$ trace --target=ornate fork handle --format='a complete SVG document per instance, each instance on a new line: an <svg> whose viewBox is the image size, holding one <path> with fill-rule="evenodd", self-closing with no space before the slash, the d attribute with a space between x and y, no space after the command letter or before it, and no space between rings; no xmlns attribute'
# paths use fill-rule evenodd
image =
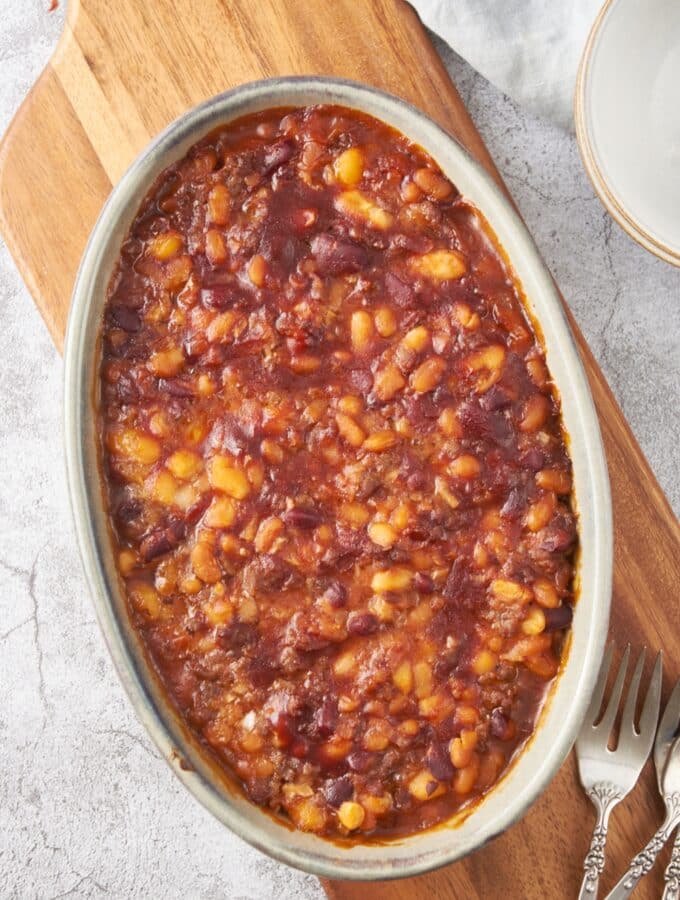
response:
<svg viewBox="0 0 680 900"><path fill-rule="evenodd" d="M640 880L652 867L658 854L680 822L680 793L674 793L665 797L667 812L665 821L648 843L632 860L628 869L605 900L624 900L630 896Z"/></svg>
<svg viewBox="0 0 680 900"><path fill-rule="evenodd" d="M678 831L675 838L671 858L665 872L665 886L662 900L680 900L680 831Z"/></svg>
<svg viewBox="0 0 680 900"><path fill-rule="evenodd" d="M597 810L597 819L592 835L590 847L584 861L584 874L579 895L579 900L586 900L597 897L599 878L603 870L605 861L605 848L609 816L613 808L622 798L621 792L614 784L607 782L599 782L586 792Z"/></svg>

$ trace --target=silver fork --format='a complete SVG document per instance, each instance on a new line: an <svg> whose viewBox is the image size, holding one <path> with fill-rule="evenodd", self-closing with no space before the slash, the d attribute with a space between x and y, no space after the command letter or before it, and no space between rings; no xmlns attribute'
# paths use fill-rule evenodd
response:
<svg viewBox="0 0 680 900"><path fill-rule="evenodd" d="M666 808L666 816L663 823L648 843L632 860L628 869L608 896L606 900L624 900L630 896L640 880L652 867L658 854L680 823L680 739L676 739L671 749L662 780L663 795Z"/></svg>
<svg viewBox="0 0 680 900"><path fill-rule="evenodd" d="M626 647L606 709L600 720L599 715L613 654L613 644L607 650L590 706L576 744L580 780L597 812L597 820L593 833L589 851L584 862L584 875L578 900L597 896L599 878L604 867L608 820L612 810L633 788L652 748L659 714L662 673L662 654L658 654L640 716L640 729L636 730L634 721L638 694L646 653L644 648L638 659L625 701L616 751L609 750L608 743L618 710L630 654L630 644Z"/></svg>
<svg viewBox="0 0 680 900"><path fill-rule="evenodd" d="M658 785L666 807L666 816L664 822L642 851L633 858L628 869L608 896L607 900L622 900L630 896L640 880L652 867L659 852L672 834L680 821L680 740L674 738L680 722L680 682L677 683L666 706L657 735L654 751L654 758ZM678 895L664 891L664 897Z"/></svg>
<svg viewBox="0 0 680 900"><path fill-rule="evenodd" d="M672 745L680 723L680 680L678 680L668 701L658 731L654 751L654 758L659 792L663 797L663 787L662 780ZM664 877L665 885L662 900L680 900L680 831L676 831L676 836L670 860L666 869Z"/></svg>

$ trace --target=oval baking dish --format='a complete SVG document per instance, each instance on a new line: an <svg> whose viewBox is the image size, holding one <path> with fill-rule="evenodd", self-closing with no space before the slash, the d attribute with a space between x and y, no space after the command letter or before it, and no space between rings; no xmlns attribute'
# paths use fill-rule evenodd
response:
<svg viewBox="0 0 680 900"><path fill-rule="evenodd" d="M94 229L82 261L73 296L66 346L65 414L67 463L73 509L83 562L96 599L98 617L120 675L142 721L182 781L223 822L255 846L288 863L328 877L376 879L413 875L447 863L475 849L516 820L547 784L567 754L576 735L598 671L607 629L611 580L611 513L606 466L596 417L585 375L554 285L521 221L495 184L455 141L417 110L392 97L361 85L328 79L292 78L253 83L208 101L172 124L135 162L112 193ZM365 112L392 126L429 153L466 199L481 211L510 261L544 344L547 361L561 400L563 424L569 436L580 539L576 581L580 592L561 672L552 686L534 734L502 779L481 802L447 824L396 841L346 845L294 830L251 803L214 765L174 711L128 617L124 594L117 575L99 466L95 395L100 361L99 338L108 284L123 240L143 198L163 169L183 156L191 145L217 126L266 108L301 106L319 103L336 104Z"/></svg>

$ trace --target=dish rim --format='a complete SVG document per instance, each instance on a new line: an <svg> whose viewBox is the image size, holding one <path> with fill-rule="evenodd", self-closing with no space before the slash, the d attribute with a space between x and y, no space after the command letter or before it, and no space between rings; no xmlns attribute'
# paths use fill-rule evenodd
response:
<svg viewBox="0 0 680 900"><path fill-rule="evenodd" d="M609 483L598 421L584 369L556 287L518 213L490 176L454 138L424 113L399 98L358 82L335 78L296 76L251 82L211 98L182 115L157 136L134 161L110 195L94 227L83 256L73 292L65 346L64 410L65 446L69 494L81 557L95 604L97 617L119 676L137 714L167 762L199 802L239 836L276 859L326 878L373 880L413 876L447 864L473 851L516 822L549 784L572 747L597 677L608 627L612 571L612 531ZM358 845L360 850L378 846L387 860L353 861L349 850L339 850L332 842L316 837L310 843L324 845L324 853L296 847L300 834L277 822L275 840L239 806L238 799L219 790L216 777L208 778L206 762L197 756L168 701L155 696L151 662L141 662L130 627L115 610L121 594L105 557L111 546L102 536L102 487L98 470L92 473L92 455L87 428L92 425L95 382L85 377L97 354L92 337L94 317L100 325L104 298L96 296L96 282L111 273L110 247L126 230L154 178L212 128L255 109L310 103L335 103L362 110L403 131L436 159L445 152L486 198L488 206L479 209L488 221L491 206L518 249L513 255L497 236L521 284L530 310L533 304L517 271L519 256L545 308L537 319L541 332L547 323L556 331L555 350L561 368L564 359L564 383L575 396L573 414L583 424L577 434L570 432L570 454L574 462L574 445L589 485L575 492L580 509L593 506L597 514L586 528L595 545L592 578L594 594L587 607L590 614L581 669L564 665L551 689L549 705L553 704L569 669L576 699L565 712L558 736L536 764L515 801L462 842L450 841L448 850L424 852L390 862L389 847L420 843L442 827L414 834L398 842ZM530 755L543 721L539 721L530 741L519 754L519 761ZM481 811L501 786L497 783L478 807ZM407 119L408 130L394 124L394 119ZM519 765L515 761L507 778L511 780ZM564 404L561 378L557 388Z"/></svg>
<svg viewBox="0 0 680 900"><path fill-rule="evenodd" d="M584 168L594 190L606 210L622 229L637 243L646 250L674 266L680 267L680 252L657 239L637 220L633 214L611 189L595 153L588 128L589 74L593 53L609 14L614 6L620 0L605 0L591 27L578 68L574 93L574 118L577 143Z"/></svg>

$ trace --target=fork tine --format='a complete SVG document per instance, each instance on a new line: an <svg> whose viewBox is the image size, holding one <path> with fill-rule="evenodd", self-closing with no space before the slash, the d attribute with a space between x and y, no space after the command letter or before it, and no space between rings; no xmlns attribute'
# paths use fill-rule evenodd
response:
<svg viewBox="0 0 680 900"><path fill-rule="evenodd" d="M621 719L619 742L621 742L626 735L636 736L638 733L635 727L635 715L639 688L647 651L644 646L639 655L631 681L629 686Z"/></svg>
<svg viewBox="0 0 680 900"><path fill-rule="evenodd" d="M640 717L640 733L651 748L656 732L659 714L662 683L662 672L663 654L660 650L657 655L655 664Z"/></svg>
<svg viewBox="0 0 680 900"><path fill-rule="evenodd" d="M654 760L658 781L660 782L671 745L677 731L680 720L680 678L676 683L668 700L662 717L658 727L654 748Z"/></svg>
<svg viewBox="0 0 680 900"><path fill-rule="evenodd" d="M598 678L584 721L584 728L587 726L593 726L599 714L609 674L614 647L613 641L607 647Z"/></svg>
<svg viewBox="0 0 680 900"><path fill-rule="evenodd" d="M617 713L625 679L631 648L630 644L627 644L616 678L606 710L601 720L596 727L596 730L601 731L608 735L611 732Z"/></svg>
<svg viewBox="0 0 680 900"><path fill-rule="evenodd" d="M680 678L676 683L667 703L662 719L659 725L659 732L663 734L667 734L670 738L677 729L680 718Z"/></svg>

